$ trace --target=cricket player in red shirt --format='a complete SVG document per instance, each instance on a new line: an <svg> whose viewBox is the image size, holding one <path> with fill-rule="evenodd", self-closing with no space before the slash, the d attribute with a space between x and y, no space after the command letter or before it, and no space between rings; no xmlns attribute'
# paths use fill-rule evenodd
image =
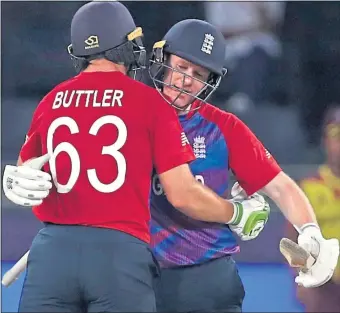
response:
<svg viewBox="0 0 340 313"><path fill-rule="evenodd" d="M20 152L18 166L6 166L4 173L4 191L7 197L17 203L28 206L34 205L33 212L45 225L33 241L29 255L26 275L19 307L19 312L151 312L156 310L153 280L157 275L158 269L149 246L149 195L152 170L156 168L169 201L182 212L194 218L215 222L226 223L240 216L242 204L235 204L225 200L195 180L187 163L195 159L194 155L173 108L164 101L157 91L132 79L144 64L146 54L141 42L142 30L137 28L128 10L120 2L91 2L81 7L74 15L71 25L71 44L69 51L79 74L58 85L42 99L34 113L26 141Z"/></svg>

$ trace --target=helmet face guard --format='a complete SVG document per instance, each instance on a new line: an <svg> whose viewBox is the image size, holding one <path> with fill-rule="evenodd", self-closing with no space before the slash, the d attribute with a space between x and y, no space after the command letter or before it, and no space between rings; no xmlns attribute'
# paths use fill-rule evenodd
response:
<svg viewBox="0 0 340 313"><path fill-rule="evenodd" d="M189 111L198 110L211 96L220 84L222 78L226 75L227 71L226 69L222 69L222 75L216 73L210 72L208 79L203 81L170 66L169 61L169 56L171 53L166 51L166 42L165 40L155 43L149 65L149 74L156 88L167 102L178 110L181 111ZM196 94L188 92L185 89L184 84L186 76L195 81L200 82L204 86ZM181 86L175 86L164 81L166 76L170 74L170 81L171 83L174 72L182 74L182 82ZM162 92L165 85L179 92L176 98L171 101L165 97ZM183 107L180 107L175 104L176 101L183 93L192 97L192 101ZM200 100L199 105L193 108L189 108L194 101ZM185 60L192 62L189 58Z"/></svg>
<svg viewBox="0 0 340 313"><path fill-rule="evenodd" d="M77 73L79 73L88 67L92 59L104 58L110 61L127 67L127 74L134 79L139 80L142 78L142 70L146 68L146 51L142 41L143 31L142 33L142 28L138 27L134 31L127 35L127 41L118 46L108 50L95 54L91 56L75 56L73 53L72 43L67 48L67 49Z"/></svg>

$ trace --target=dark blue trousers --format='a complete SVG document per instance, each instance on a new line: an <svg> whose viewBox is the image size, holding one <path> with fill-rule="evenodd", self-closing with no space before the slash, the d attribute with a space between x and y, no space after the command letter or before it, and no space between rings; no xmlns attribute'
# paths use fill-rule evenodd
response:
<svg viewBox="0 0 340 313"><path fill-rule="evenodd" d="M70 226L48 224L38 233L32 244L28 260L28 265L19 306L19 312L156 312L156 305L154 287L155 279L159 273L157 265L147 244L136 238L125 233L116 230L78 226Z"/></svg>
<svg viewBox="0 0 340 313"><path fill-rule="evenodd" d="M181 267L170 269L162 269L160 279L156 287L157 309L160 312L242 312L242 304L245 294L243 286L234 261L230 256L217 259L198 265Z"/></svg>

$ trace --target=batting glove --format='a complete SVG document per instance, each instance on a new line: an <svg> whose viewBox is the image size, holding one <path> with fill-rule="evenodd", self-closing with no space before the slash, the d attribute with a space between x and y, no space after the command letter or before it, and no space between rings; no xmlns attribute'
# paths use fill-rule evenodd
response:
<svg viewBox="0 0 340 313"><path fill-rule="evenodd" d="M47 173L40 170L50 157L47 153L43 156L29 160L20 166L6 165L4 170L3 181L3 189L6 196L9 200L18 205L25 206L33 206L40 205L44 199L49 195L49 191L52 187L51 178L50 174Z"/></svg>
<svg viewBox="0 0 340 313"><path fill-rule="evenodd" d="M270 212L270 207L268 203L264 198L264 197L257 193L254 193L252 196L248 197L245 192L240 185L236 182L233 187L231 192L232 198L231 200L234 204L234 216L228 224L230 229L239 236L242 241L246 241L254 239L260 234L268 220Z"/></svg>
<svg viewBox="0 0 340 313"><path fill-rule="evenodd" d="M305 224L301 229L298 238L298 244L308 252L309 252L316 262L310 266L307 270L300 270L298 276L294 279L297 284L307 288L319 287L329 281L332 277L338 261L339 255L339 240L333 238L327 240L323 237L319 227L315 224Z"/></svg>

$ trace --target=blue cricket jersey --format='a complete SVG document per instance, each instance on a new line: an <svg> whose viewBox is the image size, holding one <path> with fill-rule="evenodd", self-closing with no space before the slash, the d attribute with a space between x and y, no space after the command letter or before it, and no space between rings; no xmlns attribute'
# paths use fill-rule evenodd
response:
<svg viewBox="0 0 340 313"><path fill-rule="evenodd" d="M204 104L198 111L179 117L180 121L195 154L196 160L190 163L190 167L197 180L204 184L221 196L225 196L228 189L229 177L229 168L233 171L240 184L249 195L259 190L274 178L281 170L275 160L245 124L234 115L221 110L209 104ZM156 174L154 172L152 180L152 187L150 200L151 214L151 246L156 257L162 267L173 267L190 265L202 263L211 259L239 252L239 247L233 234L227 225L223 224L198 221L186 216L174 208L167 200Z"/></svg>
<svg viewBox="0 0 340 313"><path fill-rule="evenodd" d="M212 258L216 258L228 254L238 252L239 248L235 239L232 233L227 225L198 221L190 218L175 209L168 201L161 187L156 174L154 174L153 178L150 204L152 217L151 226L151 244L156 257L160 263L162 267L169 267L194 264L203 262ZM228 189L228 171L229 167L228 162L228 146L224 135L219 126L215 121L203 116L201 112L197 112L189 118L185 115L179 117L181 124L194 151L196 158L190 165L191 170L196 179L209 187L222 197Z"/></svg>

